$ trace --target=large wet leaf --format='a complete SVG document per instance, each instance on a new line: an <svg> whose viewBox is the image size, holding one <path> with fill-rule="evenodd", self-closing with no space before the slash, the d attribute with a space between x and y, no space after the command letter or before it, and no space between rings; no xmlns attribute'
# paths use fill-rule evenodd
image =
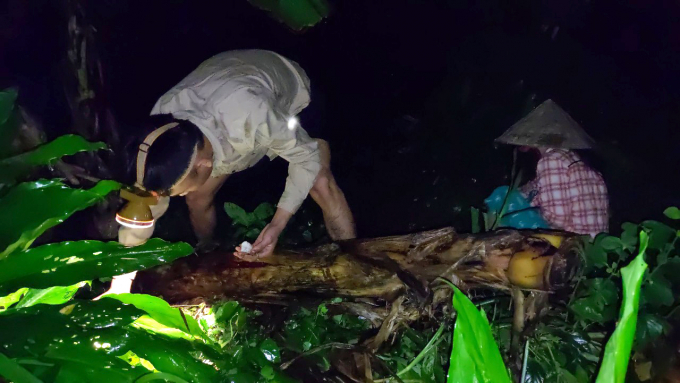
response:
<svg viewBox="0 0 680 383"><path fill-rule="evenodd" d="M130 382L151 372L142 366L129 365L124 356L131 352L148 361L160 372L169 373L188 381L201 382L211 381L216 374L213 355L209 355L201 348L202 344L172 339L131 327L132 323L145 313L141 310L113 299L102 299L98 301L77 301L60 306L41 305L23 309L9 310L0 315L0 328L10 328L14 331L0 331L0 342L3 346L3 350L10 358L25 357L39 357L58 366L61 377L56 381Z"/></svg>
<svg viewBox="0 0 680 383"><path fill-rule="evenodd" d="M120 188L120 184L113 181L101 181L95 186L88 190L71 188L56 180L41 180L19 184L10 190L0 201L0 250L0 261L10 253L27 249L43 232L52 227L63 222L75 212L86 208L100 201L111 192ZM74 283L90 278L83 278L69 282Z"/></svg>
<svg viewBox="0 0 680 383"><path fill-rule="evenodd" d="M55 345L66 343L89 343L89 347L120 348L130 340L123 338L112 340L95 337L99 331L110 328L125 326L133 322L144 314L141 310L114 300L101 300L99 301L75 301L60 305L37 305L32 307L7 310L0 314L0 328L14 330L0 332L0 342L3 346L3 351L12 357L37 356L42 355Z"/></svg>
<svg viewBox="0 0 680 383"><path fill-rule="evenodd" d="M619 320L614 332L606 345L601 367L595 383L624 383L631 351L635 335L641 284L647 267L644 256L648 243L648 236L643 230L640 234L640 251L637 257L627 266L621 270L623 285L623 303Z"/></svg>
<svg viewBox="0 0 680 383"><path fill-rule="evenodd" d="M80 241L58 243L45 245L22 252L16 252L0 260L0 293L7 293L23 287L38 288L69 285L81 281L114 276L170 262L178 258L191 254L193 250L191 246L185 243L169 243L159 239L152 239L143 245L131 248L125 247L116 242Z"/></svg>
<svg viewBox="0 0 680 383"><path fill-rule="evenodd" d="M250 3L263 10L270 12L271 16L295 30L301 30L307 27L313 26L329 15L329 6L326 0L249 0Z"/></svg>
<svg viewBox="0 0 680 383"><path fill-rule="evenodd" d="M114 299L124 303L133 305L139 309L146 312L148 316L160 324L169 328L178 330L191 335L205 340L210 341L197 322L191 315L184 315L180 308L171 307L166 301L160 298L144 294L113 294L103 297Z"/></svg>
<svg viewBox="0 0 680 383"><path fill-rule="evenodd" d="M101 142L88 142L83 137L76 135L64 135L50 142L40 146L28 152L0 160L0 174L2 174L2 182L6 183L15 181L29 173L34 167L53 164L62 157L71 155L85 151L92 151L106 148L105 144Z"/></svg>
<svg viewBox="0 0 680 383"><path fill-rule="evenodd" d="M457 312L457 316L453 336L453 343L450 360L450 365L447 380L450 383L464 382L495 383L511 382L511 381L496 342L493 337L488 320L460 290L451 285L454 290L453 305Z"/></svg>

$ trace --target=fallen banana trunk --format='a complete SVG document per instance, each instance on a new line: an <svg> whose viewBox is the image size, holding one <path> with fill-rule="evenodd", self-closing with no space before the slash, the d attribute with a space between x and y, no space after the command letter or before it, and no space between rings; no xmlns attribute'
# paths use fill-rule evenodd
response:
<svg viewBox="0 0 680 383"><path fill-rule="evenodd" d="M408 235L347 241L305 250L279 252L257 263L235 261L231 255L219 253L179 260L172 264L145 271L139 274L133 287L134 291L161 296L173 304L199 298L208 302L225 299L281 299L288 294L309 294L313 296L332 297L376 298L381 300L392 301L408 291L423 299L432 296L429 285L440 277L451 281L463 289L479 287L507 290L517 288L550 291L564 287L573 275L578 262L576 249L579 238L565 232L502 230L481 234L458 234L451 227ZM433 298L437 302L437 291Z"/></svg>

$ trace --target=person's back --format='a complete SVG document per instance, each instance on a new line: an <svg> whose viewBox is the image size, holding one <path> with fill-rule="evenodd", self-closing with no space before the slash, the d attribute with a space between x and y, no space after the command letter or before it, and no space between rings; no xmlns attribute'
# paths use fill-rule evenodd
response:
<svg viewBox="0 0 680 383"><path fill-rule="evenodd" d="M548 149L539 161L537 167L537 179L538 193L532 203L540 207L543 215L553 227L577 233L594 235L599 233L608 231L608 192L604 181L600 173L592 169L579 158L577 154L571 151L560 149Z"/></svg>
<svg viewBox="0 0 680 383"><path fill-rule="evenodd" d="M151 114L167 113L167 109L179 110L187 107L188 101L193 106L207 106L216 104L223 101L226 95L235 94L241 89L262 87L270 91L275 95L277 107L294 115L300 112L310 102L309 80L303 69L294 62L283 57L273 52L264 50L238 50L219 53L204 62L159 99Z"/></svg>

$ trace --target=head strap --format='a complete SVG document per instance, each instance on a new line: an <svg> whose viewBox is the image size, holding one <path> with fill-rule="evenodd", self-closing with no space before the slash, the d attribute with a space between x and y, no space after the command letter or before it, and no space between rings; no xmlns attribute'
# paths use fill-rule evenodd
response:
<svg viewBox="0 0 680 383"><path fill-rule="evenodd" d="M148 150L155 140L156 140L164 133L170 129L175 127L180 124L177 122L172 122L161 127L155 130L149 134L139 146L137 157L136 182L135 186L139 188L144 189L143 185L144 173L145 166Z"/></svg>

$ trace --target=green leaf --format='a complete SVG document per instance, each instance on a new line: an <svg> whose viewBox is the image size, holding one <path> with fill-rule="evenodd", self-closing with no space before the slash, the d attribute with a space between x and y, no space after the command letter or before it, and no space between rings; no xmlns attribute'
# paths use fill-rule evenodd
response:
<svg viewBox="0 0 680 383"><path fill-rule="evenodd" d="M663 223L656 221L648 220L650 221L645 221L641 224L645 229L649 231L649 242L648 246L651 249L663 250L667 244L675 238L676 234L676 230Z"/></svg>
<svg viewBox="0 0 680 383"><path fill-rule="evenodd" d="M184 315L180 308L171 307L166 301L160 298L144 294L131 294L115 294L107 295L103 297L117 300L124 303L133 305L139 309L144 311L152 318L159 323L170 328L179 330L195 337L210 341L207 336L200 327L197 321L191 315Z"/></svg>
<svg viewBox="0 0 680 383"><path fill-rule="evenodd" d="M616 316L618 300L618 290L615 283L612 280L603 278L594 278L583 281L579 289L579 297L570 304L569 308L581 319L602 324L614 319Z"/></svg>
<svg viewBox="0 0 680 383"><path fill-rule="evenodd" d="M178 258L191 254L193 250L187 243L169 243L159 239L152 239L142 245L130 249L116 242L80 241L49 244L18 253L14 253L0 260L0 293L12 291L22 287L39 288L68 285L82 281L114 276L170 262Z"/></svg>
<svg viewBox="0 0 680 383"><path fill-rule="evenodd" d="M301 30L307 27L311 27L319 22L324 18L328 16L329 11L329 7L326 0L249 0L250 3L263 10L270 12L274 18L284 23L294 30Z"/></svg>
<svg viewBox="0 0 680 383"><path fill-rule="evenodd" d="M253 240L257 238L261 232L261 229L255 228L249 230L243 235L248 239Z"/></svg>
<svg viewBox="0 0 680 383"><path fill-rule="evenodd" d="M263 341L260 345L259 348L266 360L272 363L280 363L280 352L277 344L272 339L268 338Z"/></svg>
<svg viewBox="0 0 680 383"><path fill-rule="evenodd" d="M189 342L182 339L171 339L129 326L145 312L113 299L102 299L95 302L90 301L84 302L79 301L61 306L40 305L0 314L0 328L11 328L16 331L0 331L0 343L9 357L39 356L45 355L48 361L54 361L63 368L75 364L67 376L75 378L61 381L116 382L131 382L141 375L149 373L142 365L136 368L117 357L124 355L129 351L150 362L158 371L172 374L188 381L211 382L217 371L208 364L214 364L212 351L200 342Z"/></svg>
<svg viewBox="0 0 680 383"><path fill-rule="evenodd" d="M5 354L0 353L0 375L6 378L10 381L16 383L42 383L42 381L33 375L13 360L4 355Z"/></svg>
<svg viewBox="0 0 680 383"><path fill-rule="evenodd" d="M585 261L588 268L595 268L604 267L608 265L608 258L606 252L600 244L600 238L597 238L593 243L587 243L586 247L585 256Z"/></svg>
<svg viewBox="0 0 680 383"><path fill-rule="evenodd" d="M117 326L124 326L131 323L143 315L143 312L131 305L127 305L113 300L99 300L97 301L75 301L74 303L65 305L60 314L65 315L73 324L89 329L102 329Z"/></svg>
<svg viewBox="0 0 680 383"><path fill-rule="evenodd" d="M454 329L452 350L450 360L450 365L446 382L452 383L463 382L496 383L511 382L511 381L497 345L494 339L487 319L463 293L447 281L454 290L453 305L457 312L457 317Z"/></svg>
<svg viewBox="0 0 680 383"><path fill-rule="evenodd" d="M44 304L57 305L65 303L71 300L76 293L80 288L89 282L80 282L69 286L56 286L43 289L29 289L23 297L14 308L18 308L29 307L38 304Z"/></svg>
<svg viewBox="0 0 680 383"><path fill-rule="evenodd" d="M637 257L627 266L621 270L623 282L623 291L624 297L619 321L614 332L606 345L600 370L595 383L624 383L636 329L636 325L641 284L647 265L644 260L644 254L647 248L648 242L648 235L643 231L640 235L640 251Z"/></svg>
<svg viewBox="0 0 680 383"><path fill-rule="evenodd" d="M260 372L261 376L268 380L272 380L275 376L275 372L272 366L271 365L267 365L263 367L262 368Z"/></svg>
<svg viewBox="0 0 680 383"><path fill-rule="evenodd" d="M669 207L664 211L664 215L669 218L675 220L680 220L680 209L679 209L676 207Z"/></svg>
<svg viewBox="0 0 680 383"><path fill-rule="evenodd" d="M654 307L671 306L675 300L671 284L664 276L657 272L651 274L649 280L645 282L642 291L645 301Z"/></svg>
<svg viewBox="0 0 680 383"><path fill-rule="evenodd" d="M71 155L85 151L92 151L106 148L105 144L101 142L94 143L86 141L83 137L76 135L64 135L46 144L40 146L28 152L8 158L0 160L0 173L5 181L13 181L28 174L34 167L44 165L51 165L62 157Z"/></svg>
<svg viewBox="0 0 680 383"><path fill-rule="evenodd" d="M259 204L253 212L254 215L257 220L268 220L275 214L275 210L273 205L269 203L268 204L267 202Z"/></svg>
<svg viewBox="0 0 680 383"><path fill-rule="evenodd" d="M88 190L70 188L58 181L40 180L39 181L22 183L13 188L0 201L0 246L3 250L0 254L0 260L13 252L27 249L44 231L58 224L63 222L75 212L93 205L102 199L111 192L120 188L120 184L113 181L101 181L95 186ZM83 278L69 283L74 283L90 278Z"/></svg>
<svg viewBox="0 0 680 383"><path fill-rule="evenodd" d="M12 88L8 88L0 92L0 127L7 122L13 111L18 94L17 90Z"/></svg>
<svg viewBox="0 0 680 383"><path fill-rule="evenodd" d="M660 337L660 336L669 332L671 327L669 323L662 317L658 315L650 313L644 313L639 316L636 328L635 342L636 349L641 349Z"/></svg>
<svg viewBox="0 0 680 383"><path fill-rule="evenodd" d="M21 288L16 291L5 296L0 298L0 312L1 312L12 306L21 300L26 292L30 290L27 288Z"/></svg>
<svg viewBox="0 0 680 383"><path fill-rule="evenodd" d="M636 247L638 242L638 238L639 226L635 224L627 222L622 225L622 230L621 240L626 250L632 250Z"/></svg>
<svg viewBox="0 0 680 383"><path fill-rule="evenodd" d="M244 209L237 205L233 203L227 202L224 206L225 211L230 218L232 219L234 223L245 226L249 226L248 213Z"/></svg>
<svg viewBox="0 0 680 383"><path fill-rule="evenodd" d="M621 249L623 245L622 241L617 237L611 236L605 236L600 243L600 244L604 250L609 251L613 251Z"/></svg>

